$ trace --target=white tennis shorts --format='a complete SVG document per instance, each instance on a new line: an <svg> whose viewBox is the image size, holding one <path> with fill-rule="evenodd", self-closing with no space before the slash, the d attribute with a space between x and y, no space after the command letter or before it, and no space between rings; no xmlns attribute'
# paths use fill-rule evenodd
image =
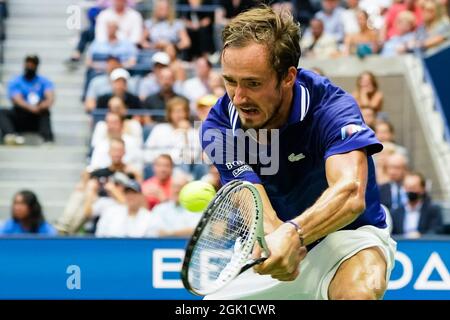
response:
<svg viewBox="0 0 450 320"><path fill-rule="evenodd" d="M388 229L382 229L367 225L354 230L341 230L330 234L311 250L300 264L300 274L294 281L286 282L275 280L269 275L260 275L250 269L243 273L221 290L204 298L210 300L237 300L241 299L256 300L274 300L278 299L289 300L327 300L329 286L337 270L342 263L362 250L372 247L378 247L383 253L387 263L386 282L387 284L394 265L394 256L396 249L396 243L390 236Z"/></svg>

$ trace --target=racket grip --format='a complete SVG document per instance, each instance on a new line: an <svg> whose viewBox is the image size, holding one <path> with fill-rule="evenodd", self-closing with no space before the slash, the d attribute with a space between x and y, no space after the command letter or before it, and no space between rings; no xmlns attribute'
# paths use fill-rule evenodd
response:
<svg viewBox="0 0 450 320"><path fill-rule="evenodd" d="M254 266L263 262L268 258L266 257L263 257L256 259L242 267L240 273L240 274L253 267Z"/></svg>

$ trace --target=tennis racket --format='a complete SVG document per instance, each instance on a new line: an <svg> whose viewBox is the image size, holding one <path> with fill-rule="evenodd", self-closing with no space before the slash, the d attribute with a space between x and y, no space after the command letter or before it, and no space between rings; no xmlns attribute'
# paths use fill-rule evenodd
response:
<svg viewBox="0 0 450 320"><path fill-rule="evenodd" d="M183 283L186 289L195 294L204 296L215 292L224 287L240 274L253 266L266 260L269 255L269 251L264 238L263 219L263 208L260 196L256 188L249 182L233 180L222 187L207 207L188 244L181 273ZM252 253L256 241L262 249L262 256L257 259L252 259Z"/></svg>

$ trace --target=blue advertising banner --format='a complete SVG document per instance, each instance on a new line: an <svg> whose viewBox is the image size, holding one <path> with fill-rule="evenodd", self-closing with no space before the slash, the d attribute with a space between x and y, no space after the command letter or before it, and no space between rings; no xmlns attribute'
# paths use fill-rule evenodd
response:
<svg viewBox="0 0 450 320"><path fill-rule="evenodd" d="M40 238L28 238L14 239L2 238L0 242L0 299L197 299L201 298L188 293L183 287L179 276L186 243L186 239L142 239ZM405 240L399 242L396 263L385 299L450 299L450 241L411 241Z"/></svg>

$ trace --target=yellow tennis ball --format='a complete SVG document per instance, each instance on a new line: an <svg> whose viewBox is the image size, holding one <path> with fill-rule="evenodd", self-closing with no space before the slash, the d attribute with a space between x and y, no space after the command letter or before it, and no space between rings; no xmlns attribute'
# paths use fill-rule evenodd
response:
<svg viewBox="0 0 450 320"><path fill-rule="evenodd" d="M186 209L193 212L200 212L204 211L209 203L214 197L216 193L214 187L210 184L206 182L200 181L194 181L185 185L181 190L179 196L179 201L181 205Z"/></svg>

